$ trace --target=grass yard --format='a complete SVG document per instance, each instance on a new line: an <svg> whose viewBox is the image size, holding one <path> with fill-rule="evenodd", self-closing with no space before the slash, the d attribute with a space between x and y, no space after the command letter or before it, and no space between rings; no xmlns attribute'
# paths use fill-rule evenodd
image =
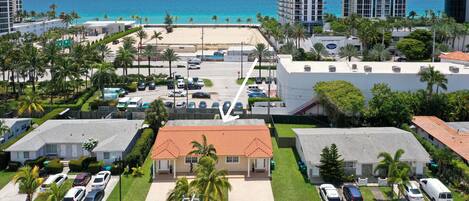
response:
<svg viewBox="0 0 469 201"><path fill-rule="evenodd" d="M2 189L5 185L9 183L15 174L16 172L0 171L0 189Z"/></svg>
<svg viewBox="0 0 469 201"><path fill-rule="evenodd" d="M126 176L122 176L122 200L127 201L145 201L147 195L151 184L151 180L150 169L152 160L150 158L150 153L146 159L143 165L144 175L141 177L134 177L130 175ZM119 184L117 184L113 190L108 200L119 200Z"/></svg>
<svg viewBox="0 0 469 201"><path fill-rule="evenodd" d="M321 201L319 194L316 189L315 186L307 182L299 170L294 150L291 148L279 148L274 137L272 140L274 151L274 159L276 163L275 169L272 174L272 188L275 200L276 201L294 201L298 200Z"/></svg>
<svg viewBox="0 0 469 201"><path fill-rule="evenodd" d="M373 194L372 193L370 188L368 187L360 187L360 190L362 194L364 201L374 201L375 199Z"/></svg>
<svg viewBox="0 0 469 201"><path fill-rule="evenodd" d="M255 84L255 78L249 78L247 82L247 85ZM236 82L239 86L240 85L243 83L244 79L244 78L240 79L237 79Z"/></svg>
<svg viewBox="0 0 469 201"><path fill-rule="evenodd" d="M392 188L390 187L379 187L381 192L382 192L382 194L387 198L385 199L391 200L393 196Z"/></svg>
<svg viewBox="0 0 469 201"><path fill-rule="evenodd" d="M205 87L212 87L213 86L213 82L209 79L203 79L203 80Z"/></svg>
<svg viewBox="0 0 469 201"><path fill-rule="evenodd" d="M295 134L292 129L293 128L312 128L316 127L315 125L311 124L275 124L275 127L279 137L294 137L295 135Z"/></svg>

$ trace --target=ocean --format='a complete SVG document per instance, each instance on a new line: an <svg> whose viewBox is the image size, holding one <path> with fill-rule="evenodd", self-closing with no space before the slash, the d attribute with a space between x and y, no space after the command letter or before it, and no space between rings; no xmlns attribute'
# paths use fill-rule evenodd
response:
<svg viewBox="0 0 469 201"><path fill-rule="evenodd" d="M193 23L214 23L211 19L215 14L218 18L218 22L225 22L225 19L229 18L230 22L234 22L240 17L244 22L248 17L255 21L256 12L266 16L277 17L277 0L23 0L23 6L26 11L34 10L39 12L49 10L49 5L54 4L58 5L57 12L64 12L76 11L81 17L78 21L79 23L97 18L102 20L106 14L111 19L116 19L120 17L131 20L131 16L136 15L148 18L150 23L162 23L166 12L170 13L173 16L177 16L177 23L187 23L189 18L193 18ZM408 0L408 12L414 10L422 16L428 8L437 12L444 10L444 0ZM341 0L325 0L326 4L325 8L325 12L337 15L341 15Z"/></svg>

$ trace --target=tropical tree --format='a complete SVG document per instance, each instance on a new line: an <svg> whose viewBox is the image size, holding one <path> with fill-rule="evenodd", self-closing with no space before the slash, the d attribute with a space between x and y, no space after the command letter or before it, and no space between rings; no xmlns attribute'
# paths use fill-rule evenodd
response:
<svg viewBox="0 0 469 201"><path fill-rule="evenodd" d="M168 121L168 112L162 100L160 99L156 99L158 100L155 100L151 103L149 108L145 111L146 117L145 115L145 119L150 125L154 131L157 131L164 123L164 122Z"/></svg>
<svg viewBox="0 0 469 201"><path fill-rule="evenodd" d="M188 23L191 24L195 21L194 20L191 16L188 20Z"/></svg>
<svg viewBox="0 0 469 201"><path fill-rule="evenodd" d="M228 25L230 21L230 18L226 18L225 20Z"/></svg>
<svg viewBox="0 0 469 201"><path fill-rule="evenodd" d="M252 54L256 57L258 58L259 66L259 78L261 78L261 73L262 59L266 57L270 56L270 53L268 49L264 43L260 43L256 44L255 48Z"/></svg>
<svg viewBox="0 0 469 201"><path fill-rule="evenodd" d="M249 25L250 24L252 23L252 18L247 18L246 21Z"/></svg>
<svg viewBox="0 0 469 201"><path fill-rule="evenodd" d="M169 48L165 50L162 55L162 60L164 61L168 61L169 63L169 74L171 78L173 77L172 72L172 62L174 61L178 61L180 59L173 49L169 49Z"/></svg>
<svg viewBox="0 0 469 201"><path fill-rule="evenodd" d="M296 48L299 48L301 44L300 44L302 40L304 40L306 37L306 33L305 29L303 25L299 23L298 23L293 26L292 33L293 38L297 39L296 40Z"/></svg>
<svg viewBox="0 0 469 201"><path fill-rule="evenodd" d="M1 120L0 121L0 135L2 138L5 134L6 133L10 131L10 129L5 123L5 121Z"/></svg>
<svg viewBox="0 0 469 201"><path fill-rule="evenodd" d="M40 97L33 92L29 93L28 93L20 98L18 113L20 115L26 112L31 116L32 113L35 112L44 112Z"/></svg>
<svg viewBox="0 0 469 201"><path fill-rule="evenodd" d="M187 154L190 155L194 155L205 156L213 158L215 160L217 160L216 150L213 144L208 144L207 139L205 135L202 135L202 143L201 143L197 141L193 141L191 142L193 150Z"/></svg>
<svg viewBox="0 0 469 201"><path fill-rule="evenodd" d="M167 199L165 200L168 201L180 201L184 199L185 198L191 197L192 194L197 194L197 189L190 183L186 177L182 177L182 178L177 179L175 187L171 190Z"/></svg>
<svg viewBox="0 0 469 201"><path fill-rule="evenodd" d="M334 144L333 144L329 147L324 147L321 153L320 165L318 166L320 173L321 177L325 182L329 182L335 184L339 184L345 179L344 161L345 160L341 159L341 155L338 153L338 149L336 145Z"/></svg>
<svg viewBox="0 0 469 201"><path fill-rule="evenodd" d="M32 43L28 42L21 49L21 54L22 58L21 63L25 70L28 74L32 85L32 91L36 93L36 82L38 75L43 75L46 71L44 67L45 63L43 57L38 50Z"/></svg>
<svg viewBox="0 0 469 201"><path fill-rule="evenodd" d="M26 201L32 201L32 197L37 188L41 185L42 181L42 180L39 176L39 167L35 166L36 167L32 168L29 166L25 166L21 168L20 168L13 178L13 181L15 184L19 184L19 188L20 192L23 192L27 194Z"/></svg>
<svg viewBox="0 0 469 201"><path fill-rule="evenodd" d="M167 32L168 33L172 32L173 17L167 12L166 11L166 15L164 19L164 24L166 25L165 28Z"/></svg>
<svg viewBox="0 0 469 201"><path fill-rule="evenodd" d="M375 44L372 49L365 54L364 59L364 60L373 61L384 61L390 59L390 52L386 49L384 45L380 44Z"/></svg>
<svg viewBox="0 0 469 201"><path fill-rule="evenodd" d="M408 164L400 160L405 151L401 149L400 149L395 152L393 157L391 154L386 152L382 152L378 155L378 159L383 158L375 168L374 170L375 172L380 171L380 172L388 177L388 182L391 184L395 184L402 185L406 184L409 180L409 176L410 168Z"/></svg>
<svg viewBox="0 0 469 201"><path fill-rule="evenodd" d="M438 94L439 87L445 90L446 90L448 81L444 74L437 70L432 66L429 65L429 67L421 70L418 74L420 77L420 81L422 82L426 82L427 84L427 90L429 97L431 97L433 93L433 89L435 84L436 86L436 93Z"/></svg>
<svg viewBox="0 0 469 201"><path fill-rule="evenodd" d="M409 38L405 38L399 41L398 41L396 46L399 51L403 53L406 57L407 59L412 60L421 60L426 58L427 52L427 48L425 44L421 41Z"/></svg>
<svg viewBox="0 0 469 201"><path fill-rule="evenodd" d="M356 47L355 46L351 44L347 44L346 46L340 48L339 55L342 58L346 57L349 62L350 62L352 58L352 57L356 57L358 56L358 52Z"/></svg>
<svg viewBox="0 0 469 201"><path fill-rule="evenodd" d="M148 36L146 32L142 29L137 32L137 36L139 39L138 56L137 55L138 67L138 73L140 76L140 59L142 47L142 42L144 38L145 40Z"/></svg>
<svg viewBox="0 0 469 201"><path fill-rule="evenodd" d="M101 57L101 61L104 61L105 57L109 55L111 53L111 49L105 44L103 43L101 43L96 46L96 50L97 50Z"/></svg>
<svg viewBox="0 0 469 201"><path fill-rule="evenodd" d="M116 57L114 61L114 65L117 67L122 67L123 69L123 74L121 75L127 75L127 68L131 67L135 57L134 52L130 50L123 47L120 47L117 52L117 53Z"/></svg>
<svg viewBox="0 0 469 201"><path fill-rule="evenodd" d="M147 45L144 50L142 54L142 56L146 57L148 62L148 76L150 76L151 72L150 73L151 58L157 54L153 47L154 46L148 45Z"/></svg>
<svg viewBox="0 0 469 201"><path fill-rule="evenodd" d="M322 56L324 55L328 55L328 53L325 47L322 43L316 43L313 45L313 49L316 54L317 59L320 61Z"/></svg>
<svg viewBox="0 0 469 201"><path fill-rule="evenodd" d="M115 80L116 76L114 67L109 63L97 63L99 64L95 64L94 68L96 68L96 72L93 75L91 79L93 85L98 87L101 91L101 96L104 100L104 89L105 85L112 83Z"/></svg>
<svg viewBox="0 0 469 201"><path fill-rule="evenodd" d="M202 200L205 201L216 200L220 201L225 200L226 196L225 192L231 190L231 185L228 180L227 176L227 170L218 170L215 168L216 160L211 157L202 157L199 162L195 169L196 175L196 179L191 183L198 189L202 196Z"/></svg>
<svg viewBox="0 0 469 201"><path fill-rule="evenodd" d="M65 196L71 185L70 182L66 181L65 183L61 185L58 185L55 183L54 182L46 192L50 194L49 195L47 199L47 201L62 201L62 200Z"/></svg>
<svg viewBox="0 0 469 201"><path fill-rule="evenodd" d="M218 16L214 15L215 16L212 16L211 20L212 18L212 22L213 20L216 24L218 20Z"/></svg>
<svg viewBox="0 0 469 201"><path fill-rule="evenodd" d="M151 37L151 39L154 39L155 41L155 49L156 53L158 53L158 49L157 44L158 46L158 40L162 40L163 39L162 34L162 32L154 31Z"/></svg>
<svg viewBox="0 0 469 201"><path fill-rule="evenodd" d="M239 24L243 21L242 20L241 18L237 18L236 22Z"/></svg>

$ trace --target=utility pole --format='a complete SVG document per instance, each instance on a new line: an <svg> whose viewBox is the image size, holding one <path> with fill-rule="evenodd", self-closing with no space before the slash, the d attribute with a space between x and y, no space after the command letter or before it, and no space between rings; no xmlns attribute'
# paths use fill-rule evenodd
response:
<svg viewBox="0 0 469 201"><path fill-rule="evenodd" d="M271 100L271 85L272 81L271 72L271 66L273 65L269 65L268 68L269 74L268 93L268 101L267 112L269 120L270 120L270 116ZM273 57L272 59L276 58L275 57L275 51L274 49L274 54L272 55Z"/></svg>
<svg viewBox="0 0 469 201"><path fill-rule="evenodd" d="M173 88L173 107L175 110L176 106L176 84L175 73L177 72L173 72L172 74Z"/></svg>
<svg viewBox="0 0 469 201"><path fill-rule="evenodd" d="M188 81L189 77L189 70L188 66L186 66L187 72L187 78L185 82L186 94L186 110L188 107L188 89L189 81L188 83L189 79Z"/></svg>
<svg viewBox="0 0 469 201"><path fill-rule="evenodd" d="M241 42L241 59L240 74L240 78L242 79L244 74L243 73L243 42Z"/></svg>
<svg viewBox="0 0 469 201"><path fill-rule="evenodd" d="M432 26L433 31L433 35L432 50L432 62L434 62L435 58L435 47L436 35L436 31L435 27Z"/></svg>

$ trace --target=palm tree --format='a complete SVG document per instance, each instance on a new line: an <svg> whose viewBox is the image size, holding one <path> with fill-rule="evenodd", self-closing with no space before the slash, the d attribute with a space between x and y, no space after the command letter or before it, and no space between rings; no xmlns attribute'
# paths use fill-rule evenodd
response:
<svg viewBox="0 0 469 201"><path fill-rule="evenodd" d="M298 23L294 25L292 35L296 40L296 48L299 48L300 46L300 42L306 38L306 32L303 25Z"/></svg>
<svg viewBox="0 0 469 201"><path fill-rule="evenodd" d="M103 43L101 43L96 46L96 50L98 51L101 56L101 61L104 61L105 57L109 55L111 53L111 49L105 44Z"/></svg>
<svg viewBox="0 0 469 201"><path fill-rule="evenodd" d="M227 18L225 20L228 25L230 21L230 20L231 19Z"/></svg>
<svg viewBox="0 0 469 201"><path fill-rule="evenodd" d="M162 60L164 61L168 61L169 63L169 74L172 79L172 62L174 61L178 61L180 59L174 51L173 49L169 49L169 48L165 50L162 55Z"/></svg>
<svg viewBox="0 0 469 201"><path fill-rule="evenodd" d="M148 37L147 33L142 29L141 30L137 32L137 36L139 39L138 56L137 55L138 67L138 73L140 76L140 58L142 46L142 41Z"/></svg>
<svg viewBox="0 0 469 201"><path fill-rule="evenodd" d="M186 177L182 177L182 178L177 179L176 184L173 190L171 190L167 199L165 200L168 201L180 201L184 199L182 198L187 198L191 196L191 194L196 193L197 193L196 190L187 179Z"/></svg>
<svg viewBox="0 0 469 201"><path fill-rule="evenodd" d="M6 133L10 131L10 128L7 126L3 120L0 120L0 137L3 137L5 134Z"/></svg>
<svg viewBox="0 0 469 201"><path fill-rule="evenodd" d="M20 98L18 113L20 115L26 112L31 116L32 113L35 112L44 112L43 106L42 105L41 100L39 96L32 92L30 93L28 93Z"/></svg>
<svg viewBox="0 0 469 201"><path fill-rule="evenodd" d="M313 49L316 53L317 58L320 62L322 55L328 55L328 53L325 47L322 43L316 43L313 45Z"/></svg>
<svg viewBox="0 0 469 201"><path fill-rule="evenodd" d="M151 37L151 39L155 39L155 51L158 52L158 46L157 48L158 40L162 40L163 39L162 34L162 32L154 31Z"/></svg>
<svg viewBox="0 0 469 201"><path fill-rule="evenodd" d="M218 20L218 16L214 15L215 16L212 16L211 20L212 18L212 22L213 20L216 24Z"/></svg>
<svg viewBox="0 0 469 201"><path fill-rule="evenodd" d="M65 183L61 185L58 185L55 183L54 182L46 192L50 194L49 195L47 199L47 201L61 201L65 196L67 192L70 187L70 185L68 181L65 182Z"/></svg>
<svg viewBox="0 0 469 201"><path fill-rule="evenodd" d="M151 103L149 108L145 111L146 116L145 119L156 132L168 119L168 113L165 106L164 105L163 101L159 99L158 99L156 100L155 100Z"/></svg>
<svg viewBox="0 0 469 201"><path fill-rule="evenodd" d="M426 82L427 84L427 91L429 95L429 97L431 97L433 93L433 89L434 85L438 85L436 90L437 94L440 87L445 90L447 89L447 85L448 81L444 74L437 70L435 70L433 66L429 66L428 68L424 69L421 70L418 74L420 77L420 81L422 82Z"/></svg>
<svg viewBox="0 0 469 201"><path fill-rule="evenodd" d="M27 194L26 201L32 201L32 198L33 194L37 188L41 185L42 181L42 180L39 176L39 167L35 166L36 167L32 168L30 166L27 166L20 168L13 178L13 180L15 184L19 183L20 191L21 192L23 192Z"/></svg>
<svg viewBox="0 0 469 201"><path fill-rule="evenodd" d="M259 66L259 78L261 78L261 73L262 59L270 55L270 51L269 53L268 49L265 44L261 43L257 43L259 44L256 44L255 49L253 52L253 55L258 58Z"/></svg>
<svg viewBox="0 0 469 201"><path fill-rule="evenodd" d="M192 24L194 20L191 16L188 20L188 23L191 24Z"/></svg>
<svg viewBox="0 0 469 201"><path fill-rule="evenodd" d="M114 65L117 67L122 67L123 69L123 74L121 75L127 75L127 68L131 66L135 57L133 52L132 51L122 47L120 47L117 52L116 59L115 57Z"/></svg>
<svg viewBox="0 0 469 201"><path fill-rule="evenodd" d="M374 61L383 61L387 60L390 56L390 54L388 50L386 49L384 45L380 44L377 44L373 46L373 47L369 52L369 58Z"/></svg>
<svg viewBox="0 0 469 201"><path fill-rule="evenodd" d="M413 10L409 12L409 16L408 17L413 20L418 14L414 11Z"/></svg>
<svg viewBox="0 0 469 201"><path fill-rule="evenodd" d="M101 96L104 100L104 89L105 85L112 83L116 76L114 67L109 63L98 63L93 67L97 69L96 70L91 79L93 85L98 87L101 91Z"/></svg>
<svg viewBox="0 0 469 201"><path fill-rule="evenodd" d="M142 54L142 56L146 57L148 61L148 76L150 76L151 72L150 73L150 69L151 65L150 67L151 57L152 57L156 55L156 51L154 50L153 46L149 45L147 45L144 50Z"/></svg>
<svg viewBox="0 0 469 201"><path fill-rule="evenodd" d="M211 157L202 157L199 162L195 169L196 174L196 178L191 184L198 188L202 196L202 201L217 200L221 200L219 201L225 200L226 197L224 192L231 190L231 185L228 180L227 176L227 170L218 170L215 168L216 160Z"/></svg>
<svg viewBox="0 0 469 201"><path fill-rule="evenodd" d="M401 196L401 192L405 185L410 183L410 179L409 177L410 171L410 167L407 166L396 170L394 175L393 176L388 178L388 182L392 184L397 184L398 186L398 193L397 198L400 198Z"/></svg>
<svg viewBox="0 0 469 201"><path fill-rule="evenodd" d="M401 149L400 149L395 152L394 156L391 156L391 154L386 152L381 152L378 156L378 158L382 158L382 159L379 163L374 170L375 172L380 171L388 177L388 182L391 184L396 184L400 185L405 184L405 177L409 178L408 177L410 168L408 164L404 162L400 161L401 158L405 151Z"/></svg>
<svg viewBox="0 0 469 201"><path fill-rule="evenodd" d="M246 21L246 23L251 24L252 22L252 18L247 18Z"/></svg>
<svg viewBox="0 0 469 201"><path fill-rule="evenodd" d="M242 20L241 18L237 18L236 22L239 24L241 24Z"/></svg>
<svg viewBox="0 0 469 201"><path fill-rule="evenodd" d="M346 57L349 62L351 61L352 57L356 57L358 56L358 52L356 47L355 46L351 44L347 44L346 46L340 48L339 55L342 58Z"/></svg>
<svg viewBox="0 0 469 201"><path fill-rule="evenodd" d="M205 135L202 135L202 143L201 143L197 141L193 141L191 142L193 149L192 151L188 153L188 155L192 155L207 156L212 158L215 160L217 160L216 150L213 144L208 144L207 139Z"/></svg>
<svg viewBox="0 0 469 201"><path fill-rule="evenodd" d="M49 9L48 15L50 19L54 19L56 17L56 13L57 5L55 4L51 4L49 7L50 11Z"/></svg>

